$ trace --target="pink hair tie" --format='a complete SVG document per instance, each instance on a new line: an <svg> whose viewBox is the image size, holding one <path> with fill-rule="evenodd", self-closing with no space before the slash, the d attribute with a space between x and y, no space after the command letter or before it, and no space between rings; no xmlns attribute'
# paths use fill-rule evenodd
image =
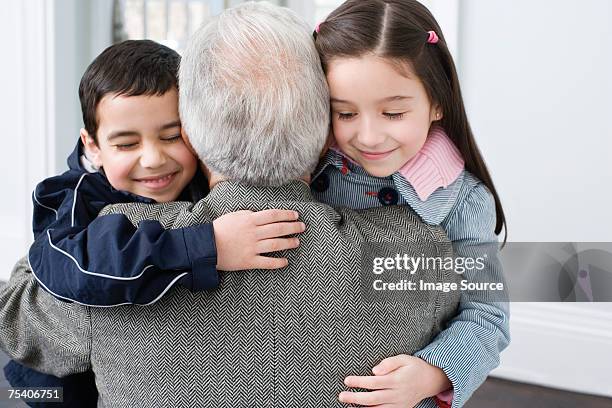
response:
<svg viewBox="0 0 612 408"><path fill-rule="evenodd" d="M428 31L429 37L428 35L427 43L434 44L438 43L439 39L435 31Z"/></svg>
<svg viewBox="0 0 612 408"><path fill-rule="evenodd" d="M322 23L321 22L317 23L317 24L315 28L315 32L318 34L320 30L320 26Z"/></svg>

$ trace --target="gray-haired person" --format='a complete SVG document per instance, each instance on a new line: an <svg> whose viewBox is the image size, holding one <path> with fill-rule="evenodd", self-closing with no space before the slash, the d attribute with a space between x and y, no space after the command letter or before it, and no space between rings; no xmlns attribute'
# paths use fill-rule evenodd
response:
<svg viewBox="0 0 612 408"><path fill-rule="evenodd" d="M0 293L0 345L14 359L43 372L60 376L93 369L100 395L99 405L112 407L155 406L250 407L339 407L338 394L346 388L342 381L348 375L369 375L372 367L388 356L413 353L429 343L456 311L458 294L431 293L419 299L408 293L399 301L373 301L363 293L362 257L374 248L407 247L411 243L429 243L432 253L448 255L448 242L441 229L423 224L409 209L395 206L359 211L336 209L314 201L307 183L328 135L329 117L328 89L308 27L290 10L262 3L248 3L229 10L208 21L191 39L180 68L180 114L191 144L210 171L210 194L198 203L130 204L111 206L102 213L124 213L135 225L143 220L156 220L169 229L210 221L226 213L242 209L287 208L297 210L308 228L300 236L300 249L286 254L290 266L273 273L254 270L221 275L220 286L213 291L193 293L180 287L172 288L160 301L148 307L93 308L59 302L39 288L25 261L18 263L9 282ZM422 406L434 406L432 400L425 400Z"/></svg>

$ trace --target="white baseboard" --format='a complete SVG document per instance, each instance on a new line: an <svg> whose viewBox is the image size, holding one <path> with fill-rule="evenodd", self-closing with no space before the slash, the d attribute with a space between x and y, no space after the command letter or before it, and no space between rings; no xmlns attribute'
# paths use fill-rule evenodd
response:
<svg viewBox="0 0 612 408"><path fill-rule="evenodd" d="M589 308L589 304L531 303L511 303L511 345L502 354L501 365L491 373L491 376L517 381L577 392L612 397L612 302L608 311L603 308Z"/></svg>

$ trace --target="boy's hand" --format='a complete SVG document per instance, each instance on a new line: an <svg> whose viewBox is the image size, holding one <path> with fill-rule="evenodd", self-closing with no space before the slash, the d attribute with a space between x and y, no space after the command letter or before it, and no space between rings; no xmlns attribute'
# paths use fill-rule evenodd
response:
<svg viewBox="0 0 612 408"><path fill-rule="evenodd" d="M398 355L384 360L372 369L374 376L350 376L345 378L345 383L348 387L374 390L370 392L352 392L344 391L339 394L339 401L349 404L355 404L365 406L374 406L378 408L403 408L416 406L421 400L435 395L450 388L451 384L447 377L441 369L431 365L419 358L407 355Z"/></svg>
<svg viewBox="0 0 612 408"><path fill-rule="evenodd" d="M299 214L291 210L272 209L256 212L246 210L234 212L221 216L213 222L214 232L217 250L217 269L227 271L251 269L275 269L287 266L288 260L284 258L265 257L260 254L295 248L299 246L299 238L279 238L288 235L300 233L306 229L304 223L297 221Z"/></svg>

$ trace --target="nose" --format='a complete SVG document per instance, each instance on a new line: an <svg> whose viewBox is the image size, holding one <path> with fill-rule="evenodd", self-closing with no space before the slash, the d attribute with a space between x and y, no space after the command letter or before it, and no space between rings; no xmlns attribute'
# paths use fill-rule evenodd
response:
<svg viewBox="0 0 612 408"><path fill-rule="evenodd" d="M360 126L358 130L357 140L362 146L370 148L379 145L384 142L385 138L381 132L377 130L374 122L372 119L364 117L361 122Z"/></svg>
<svg viewBox="0 0 612 408"><path fill-rule="evenodd" d="M148 144L144 145L140 159L140 163L143 168L158 168L164 165L167 160L166 155L161 147L153 143Z"/></svg>

